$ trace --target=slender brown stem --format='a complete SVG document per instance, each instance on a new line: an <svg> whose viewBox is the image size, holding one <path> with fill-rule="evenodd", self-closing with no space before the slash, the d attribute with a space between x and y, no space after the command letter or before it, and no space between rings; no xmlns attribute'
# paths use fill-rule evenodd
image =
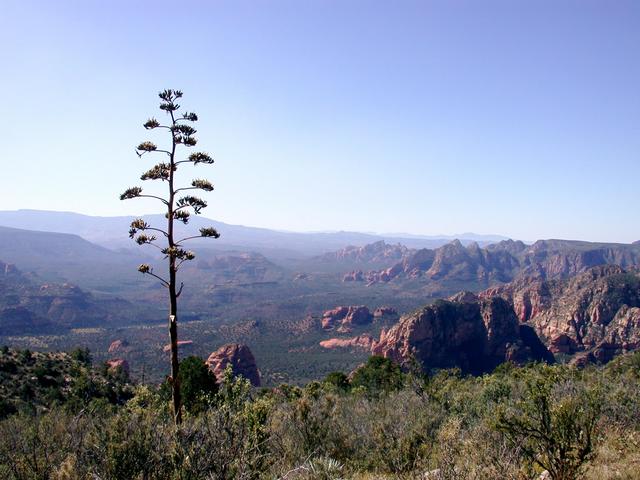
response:
<svg viewBox="0 0 640 480"><path fill-rule="evenodd" d="M172 253L169 257L169 294L170 298L169 313L169 329L171 348L171 380L174 417L176 425L180 425L182 420L178 353L177 308L176 273L176 257ZM170 163L171 165L169 179L168 222L167 236L170 249L175 247L174 238L174 199L175 195L174 186L174 176L176 141L172 131L172 148L170 156ZM176 124L173 111L170 111L173 125Z"/></svg>

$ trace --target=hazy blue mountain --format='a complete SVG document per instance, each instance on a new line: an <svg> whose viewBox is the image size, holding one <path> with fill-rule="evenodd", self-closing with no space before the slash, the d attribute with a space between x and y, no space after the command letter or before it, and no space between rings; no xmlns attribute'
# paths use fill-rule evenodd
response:
<svg viewBox="0 0 640 480"><path fill-rule="evenodd" d="M113 251L90 242L77 235L0 227L0 249L3 261L16 265L24 272L34 272L45 279L63 282L68 281L97 290L111 291L125 289L129 286L138 285L141 279L135 267L147 258L144 251L133 253Z"/></svg>
<svg viewBox="0 0 640 480"><path fill-rule="evenodd" d="M202 217L192 217L190 224L181 229L185 236L196 234L199 228L205 226L212 226L218 229L222 235L217 241L205 240L210 248L257 251L273 258L309 256L337 250L349 245L362 246L382 240L392 243L401 243L411 248L435 248L449 242L451 237L433 237L412 235L402 236L339 231L305 233L282 231L228 224ZM135 217L124 216L112 217L89 216L76 213L34 210L19 210L17 211L0 211L0 225L16 228L78 235L84 239L111 249L123 248L134 246L127 236L130 221ZM464 234L460 239L464 245L476 240L483 245L505 238L497 236L479 236L472 234ZM150 224L160 225L165 221L163 214L143 215Z"/></svg>
<svg viewBox="0 0 640 480"><path fill-rule="evenodd" d="M387 233L383 235L388 238L401 238L406 241L410 239L418 241L421 240L432 240L441 241L445 240L449 241L457 239L461 241L464 244L475 242L482 245L508 240L509 238L501 235L489 234L479 234L471 232L466 232L464 233L449 235L422 235L407 233Z"/></svg>

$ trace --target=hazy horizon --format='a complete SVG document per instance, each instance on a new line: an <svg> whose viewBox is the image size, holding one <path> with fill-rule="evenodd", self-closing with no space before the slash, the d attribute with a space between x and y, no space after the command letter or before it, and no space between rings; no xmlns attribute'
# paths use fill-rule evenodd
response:
<svg viewBox="0 0 640 480"><path fill-rule="evenodd" d="M159 115L157 92L167 87L184 90L183 106L198 113L198 146L216 158L213 168L197 168L192 175L210 177L217 189L209 195L206 216L226 223L289 231L408 232L415 235L491 234L526 240L553 238L630 243L640 238L636 179L640 178L640 4L630 1L445 2L441 1L361 2L184 2L177 11L167 2L6 1L0 21L0 56L6 71L0 79L5 113L0 125L5 137L3 157L11 166L2 175L3 209L47 209L105 216L160 212L151 202L119 202L118 197L152 162L138 159L133 150L140 141L155 137L141 127L146 118Z"/></svg>
<svg viewBox="0 0 640 480"><path fill-rule="evenodd" d="M319 234L350 233L402 239L458 239L495 242L508 239L531 244L539 240L555 240L599 242L581 238L540 237L532 238L515 238L496 232L475 232L469 231L449 233L436 233L396 232L330 229L324 230L300 230L271 228L267 226L248 225L230 222L223 222L206 214L198 216L203 220L210 220L223 223L232 226L269 230L275 232L297 234ZM0 214L5 213L19 213L19 211L58 214L65 214L78 215L97 218L120 218L139 217L144 218L153 215L162 215L162 212L125 215L92 215L75 211L71 211L36 209L18 209L16 210L0 210ZM629 242L619 242L613 241L604 243L612 243L629 244L638 240L633 240ZM4 225L0 217L0 226L7 226L11 228L29 228Z"/></svg>

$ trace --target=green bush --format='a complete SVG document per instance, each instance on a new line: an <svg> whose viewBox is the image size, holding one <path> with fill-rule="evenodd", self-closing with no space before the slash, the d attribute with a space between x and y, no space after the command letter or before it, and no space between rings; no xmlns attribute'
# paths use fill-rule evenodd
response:
<svg viewBox="0 0 640 480"><path fill-rule="evenodd" d="M83 365L88 366L92 365L92 357L89 348L77 348L70 353L71 358L76 361Z"/></svg>
<svg viewBox="0 0 640 480"><path fill-rule="evenodd" d="M362 388L371 396L379 396L380 394L398 390L402 388L403 384L403 375L400 368L397 364L386 358L379 356L371 356L365 365L357 369L353 375L350 383L353 388Z"/></svg>
<svg viewBox="0 0 640 480"><path fill-rule="evenodd" d="M195 413L203 411L210 404L218 390L216 378L203 360L196 356L189 356L181 361L179 367L182 400L184 408L191 413Z"/></svg>
<svg viewBox="0 0 640 480"><path fill-rule="evenodd" d="M578 370L567 365L504 368L484 377L467 377L454 370L441 371L430 377L403 375L394 365L376 358L370 361L356 386L343 391L345 375L331 375L332 380L308 383L305 387L287 386L256 392L246 380L233 377L229 369L215 392L201 388L204 383L200 359L186 361L197 407L191 405L181 427L174 426L168 402L156 387L120 385L112 378L85 367L76 368L69 386L38 389L37 377L22 380L15 390L32 389L26 396L52 397L36 409L33 402L16 403L18 396L0 400L0 457L0 478L10 480L34 479L79 480L88 478L170 480L184 479L341 478L418 478L430 470L429 479L467 479L494 478L517 480L537 478L544 469L555 479L567 480L584 476L589 479L635 478L640 438L640 394L637 384L637 356L629 355L608 366ZM45 377L58 378L59 366L42 361L42 354L34 354L32 370L37 370Z"/></svg>
<svg viewBox="0 0 640 480"><path fill-rule="evenodd" d="M602 408L602 396L598 384L585 386L582 382L571 377L571 373L556 367L543 366L536 369L530 369L524 379L525 384L522 398L514 405L499 410L496 426L499 431L503 432L514 444L519 446L529 461L548 471L552 480L572 480L578 478L587 463L593 456L597 439L597 424Z"/></svg>

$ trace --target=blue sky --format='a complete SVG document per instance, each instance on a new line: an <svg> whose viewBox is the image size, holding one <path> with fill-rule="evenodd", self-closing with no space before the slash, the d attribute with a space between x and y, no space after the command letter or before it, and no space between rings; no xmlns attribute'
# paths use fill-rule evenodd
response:
<svg viewBox="0 0 640 480"><path fill-rule="evenodd" d="M193 176L208 176L216 186L204 215L224 222L298 231L341 230L433 234L466 232L495 233L523 239L560 238L629 242L640 238L640 1L356 1L109 1L3 1L0 19L0 47L2 106L0 125L4 171L0 179L2 209L36 208L104 215L137 214L155 211L154 204L116 199L151 164L134 156L133 147L149 136L140 124L157 111L157 90L176 87L185 91L183 106L198 113L199 146L218 160L212 168L201 167Z"/></svg>

